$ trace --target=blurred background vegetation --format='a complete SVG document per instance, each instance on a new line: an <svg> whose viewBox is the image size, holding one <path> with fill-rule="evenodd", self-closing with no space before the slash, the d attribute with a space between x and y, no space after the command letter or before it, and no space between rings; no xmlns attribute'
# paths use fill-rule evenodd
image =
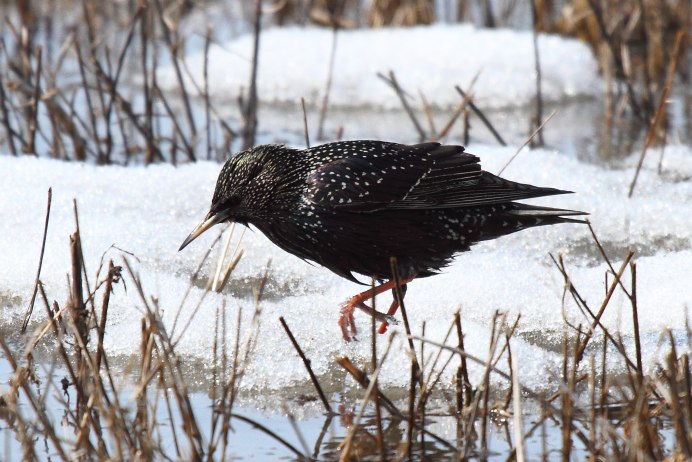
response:
<svg viewBox="0 0 692 462"><path fill-rule="evenodd" d="M0 46L0 152L12 155L32 155L105 164L194 161L198 158L223 159L231 149L250 146L255 143L258 99L254 87L255 75L249 76L247 91L234 97L237 111L230 117L226 106L222 112L210 97L207 82L189 82L185 61L185 53L247 33L258 35L268 27L286 25L317 26L339 30L357 28L423 25L437 23L471 23L478 27L519 29L575 37L588 43L597 58L605 84L604 111L612 121L636 122L643 130L651 127L651 143L665 141L667 113L657 110L672 86L689 86L692 0L327 0L223 1L155 0L151 1L1 0L3 19ZM173 63L180 91L163 93L155 77L158 67ZM190 25L207 24L203 36Z"/></svg>

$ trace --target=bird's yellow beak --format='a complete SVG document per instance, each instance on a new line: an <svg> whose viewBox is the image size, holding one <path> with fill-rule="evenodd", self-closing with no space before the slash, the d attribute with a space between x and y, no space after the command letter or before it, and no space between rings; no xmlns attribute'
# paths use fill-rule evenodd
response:
<svg viewBox="0 0 692 462"><path fill-rule="evenodd" d="M179 249L179 251L183 250L186 246L210 228L215 225L222 222L228 218L228 213L217 213L209 212L205 217L193 230L187 237L183 242Z"/></svg>

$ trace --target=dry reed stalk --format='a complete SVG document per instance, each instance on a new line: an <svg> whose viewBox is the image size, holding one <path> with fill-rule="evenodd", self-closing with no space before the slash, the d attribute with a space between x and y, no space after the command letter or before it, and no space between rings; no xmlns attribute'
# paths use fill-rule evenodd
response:
<svg viewBox="0 0 692 462"><path fill-rule="evenodd" d="M356 366L346 357L341 357L335 361L352 376L360 386L367 389L371 385L372 381L368 378L367 374ZM375 386L374 392L378 394L381 403L394 418L399 421L407 420L406 415L399 410L391 399L389 398ZM424 433L431 438L437 443L451 450L456 448L443 438L417 424L414 419L414 427L419 431ZM422 339L431 344L435 343ZM414 340L417 337L413 336Z"/></svg>
<svg viewBox="0 0 692 462"><path fill-rule="evenodd" d="M564 263L558 263L551 254L551 257L565 279L565 284L567 289L573 297L576 303L586 311L593 320L589 330L587 331L583 342L577 352L578 363L580 361L591 338L597 327L601 329L622 354L622 351L618 343L608 331L600 322L601 318L621 280L622 275L634 256L634 252L630 251L625 255L624 261L615 275L615 279L610 285L603 301L599 309L595 314L589 309L587 304L571 281L564 267ZM623 358L627 361L630 367L637 368L624 353Z"/></svg>
<svg viewBox="0 0 692 462"><path fill-rule="evenodd" d="M328 68L323 96L319 114L317 136L317 140L324 140L324 124L326 119L328 107L329 98L332 86L333 73L336 53L339 28L338 23L336 20L337 9L335 8L332 12L332 39L330 55L328 64Z"/></svg>
<svg viewBox="0 0 692 462"><path fill-rule="evenodd" d="M164 40L168 48L178 84L180 89L180 93L184 106L190 132L190 136L194 141L197 137L197 130L193 115L188 92L186 89L179 61L179 53L182 48L180 42L178 35L177 23L170 19L170 14L167 21L164 17L164 12L160 0L154 0L154 4ZM182 131L178 130L178 132L185 142L186 146L192 146L185 137ZM195 159L194 151L190 150L187 155L191 160Z"/></svg>
<svg viewBox="0 0 692 462"><path fill-rule="evenodd" d="M461 378L461 383L457 396L457 412L461 413L462 409L466 408L471 404L473 397L473 391L468 374L468 368L465 355L460 355L460 364L457 375L457 382ZM460 315L460 310L455 315L454 321L458 340L458 351L464 351L464 337L461 324Z"/></svg>
<svg viewBox="0 0 692 462"><path fill-rule="evenodd" d="M607 45L615 66L615 71L616 78L624 82L626 87L628 98L628 102L634 115L640 120L645 121L648 117L641 107L635 92L631 74L626 71L626 66L619 49L623 44L610 32L605 20L603 10L598 0L588 0L589 5L594 15L602 39Z"/></svg>
<svg viewBox="0 0 692 462"><path fill-rule="evenodd" d="M212 29L209 24L206 29L203 54L204 58L203 65L203 87L204 103L205 123L207 159L208 161L212 161L212 150L211 127L211 106L209 94L209 77L208 73L209 51L212 39Z"/></svg>
<svg viewBox="0 0 692 462"><path fill-rule="evenodd" d="M276 441L280 443L285 447L295 454L298 458L298 460L306 460L308 459L301 451L267 427L254 420L240 414L234 413L230 416L234 419L239 420L245 422L249 424L254 428L264 433L269 436Z"/></svg>
<svg viewBox="0 0 692 462"><path fill-rule="evenodd" d="M409 104L407 99L408 95L399 84L393 71L390 70L387 76L378 72L377 76L393 89L398 97L403 107L413 124L419 136L419 141L422 142L427 138L427 136Z"/></svg>
<svg viewBox="0 0 692 462"><path fill-rule="evenodd" d="M633 179L629 187L628 197L632 197L637 180L647 152L648 148L653 142L665 117L665 113L664 109L667 102L667 98L672 86L677 60L681 47L681 43L685 34L679 31L676 36L673 54L673 59L670 61L665 83L659 100L658 105L653 117L649 123L644 144L642 148Z"/></svg>
<svg viewBox="0 0 692 462"><path fill-rule="evenodd" d="M4 358L10 363L10 369L14 372L13 385L17 389L21 388L24 393L24 397L28 401L29 405L42 425L46 435L49 438L60 458L65 461L70 460L54 430L54 426L46 412L45 407L41 406L38 400L26 379L25 370L17 362L5 339L0 336L0 349L2 349ZM22 424L18 433L21 435L26 435L27 431ZM23 423L23 419L19 419L19 423ZM22 441L26 441L26 437L22 437ZM27 445L22 445L27 449Z"/></svg>
<svg viewBox="0 0 692 462"><path fill-rule="evenodd" d="M462 94L462 101L447 122L440 131L429 140L431 141L438 141L447 135L456 121L464 112L472 99L472 89L480 73L479 71L473 77L465 93L459 89L459 93Z"/></svg>
<svg viewBox="0 0 692 462"><path fill-rule="evenodd" d="M10 110L8 107L8 98L5 89L5 83L3 79L3 73L0 71L0 110L2 114L2 121L6 134L11 154L16 157L19 154L15 142L15 138L21 139L21 135L16 132L11 123L10 116ZM6 50L4 44L0 48L0 52L5 52Z"/></svg>
<svg viewBox="0 0 692 462"><path fill-rule="evenodd" d="M387 451L385 445L382 418L382 406L379 393L375 393L374 397L376 432L376 440L378 448L380 461L385 462L387 458ZM371 337L371 373L373 373L377 367L378 362L377 349L377 333L375 316L372 316L370 329ZM376 280L371 277L371 291L372 289L371 306L374 313L377 309L375 292ZM375 379L375 389L379 389L377 379Z"/></svg>
<svg viewBox="0 0 692 462"><path fill-rule="evenodd" d="M513 395L512 399L513 403L514 427L514 433L516 448L516 458L517 462L523 462L527 460L527 456L524 441L521 404L521 394L517 371L519 370L516 356L510 361L512 373L512 385Z"/></svg>
<svg viewBox="0 0 692 462"><path fill-rule="evenodd" d="M35 279L34 288L29 305L25 314L24 320L22 324L21 333L24 334L28 325L34 306L37 293L43 261L50 214L52 199L52 188L48 188L48 193L44 226L41 248L38 267Z"/></svg>
<svg viewBox="0 0 692 462"><path fill-rule="evenodd" d="M450 354L446 361L433 380L433 374L443 351L442 349L438 349L430 366L428 375L425 377L426 364L422 364L422 370L423 382L421 386L420 396L417 407L418 412L421 416L424 415L425 410L425 406L437 383L439 383L442 375L451 361L453 355ZM452 321L442 341L445 345L455 325ZM424 349L425 343L421 342L420 348L421 352L421 357L424 358ZM424 322L421 337L425 339L425 324Z"/></svg>
<svg viewBox="0 0 692 462"><path fill-rule="evenodd" d="M258 96L257 91L257 79L259 60L259 47L261 31L262 4L261 0L255 0L254 5L253 36L253 55L248 93L247 100L242 108L242 114L244 121L242 133L243 140L242 149L248 149L254 145L257 125Z"/></svg>
<svg viewBox="0 0 692 462"><path fill-rule="evenodd" d="M540 0L530 0L533 27L532 30L532 37L534 60L534 66L536 77L535 111L532 124L533 132L537 132L537 137L532 139L537 141L531 143L533 147L541 147L545 145L542 130L538 129L544 124L542 120L543 116L542 77L540 62L538 42L538 31L544 29L544 25L543 16L539 16L537 4Z"/></svg>
<svg viewBox="0 0 692 462"><path fill-rule="evenodd" d="M640 337L639 320L636 292L636 266L635 262L630 262L631 277L632 289L630 297L633 320L633 328L635 347L636 365L637 387L641 387L643 385L644 375L642 360L641 343Z"/></svg>
<svg viewBox="0 0 692 462"><path fill-rule="evenodd" d="M26 147L26 153L37 156L35 141L38 122L38 107L40 99L41 89L40 85L42 64L42 49L39 45L36 50L36 69L34 72L34 84L33 93L29 107L28 116L28 143Z"/></svg>
<svg viewBox="0 0 692 462"><path fill-rule="evenodd" d="M375 0L371 3L367 18L368 24L373 27L394 26L408 26L433 23L435 19L435 9L432 0Z"/></svg>
<svg viewBox="0 0 692 462"><path fill-rule="evenodd" d="M389 353L395 333L389 335L387 344L377 367L373 373L373 380L370 380L366 388L366 390L361 402L359 411L355 418L347 435L340 444L341 452L340 461L343 462L349 460L351 450L354 436L359 426L360 421L365 411L367 403L371 398L373 392L377 393L376 380L380 372L381 368ZM348 358L344 357L336 360L346 368L349 362Z"/></svg>
<svg viewBox="0 0 692 462"><path fill-rule="evenodd" d="M539 133L540 133L545 126L553 117L557 112L557 110L553 110L549 116L544 120L540 126L536 128L523 144L518 148L514 154L497 173L498 177L500 174L501 176L504 171L511 163L520 153L523 149L525 147L530 144L534 137Z"/></svg>
<svg viewBox="0 0 692 462"><path fill-rule="evenodd" d="M481 414L480 446L481 456L487 455L487 433L488 415L489 407L488 407L490 388L490 374L492 366L499 340L500 333L498 327L498 322L503 323L505 318L505 314L500 314L500 311L495 311L492 318L490 338L488 349L488 357L479 388L478 400L475 409L479 410L479 404L483 401L480 408Z"/></svg>
<svg viewBox="0 0 692 462"><path fill-rule="evenodd" d="M326 397L318 380L311 368L310 361L303 352L282 315L279 319L292 345L305 365L306 369L313 384L324 407L327 414L332 414L333 412L327 398Z"/></svg>
<svg viewBox="0 0 692 462"><path fill-rule="evenodd" d="M421 101L421 105L427 121L428 123L428 129L430 133L436 133L437 131L435 127L435 124L430 105L422 91L419 88L419 97Z"/></svg>
<svg viewBox="0 0 692 462"><path fill-rule="evenodd" d="M310 149L310 143L308 126L306 109L305 105L305 101L304 97L301 97L301 106L303 118L304 134L305 143L306 149Z"/></svg>
<svg viewBox="0 0 692 462"><path fill-rule="evenodd" d="M243 310L239 308L237 316L236 323L235 339L232 357L232 368L224 387L222 395L222 399L220 405L220 409L232 411L234 402L237 395L237 387L239 375L240 362L241 316ZM219 437L222 443L222 454L226 454L228 443L228 436L230 429L230 413L224 413Z"/></svg>
<svg viewBox="0 0 692 462"><path fill-rule="evenodd" d="M474 103L472 98L469 98L468 106L480 119L483 124L488 128L500 145L505 146L507 145L502 137L492 124L487 117ZM463 97L461 98L466 98L466 94L457 84L454 89ZM469 124L465 123L465 127ZM465 138L469 137L465 134ZM465 141L466 145L468 143Z"/></svg>

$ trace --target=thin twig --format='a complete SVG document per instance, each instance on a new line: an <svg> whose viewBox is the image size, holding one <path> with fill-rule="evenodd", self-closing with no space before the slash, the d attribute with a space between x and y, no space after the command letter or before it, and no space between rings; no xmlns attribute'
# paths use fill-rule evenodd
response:
<svg viewBox="0 0 692 462"><path fill-rule="evenodd" d="M633 324L634 340L635 346L636 366L638 386L641 386L643 382L643 369L641 345L639 323L636 285L636 263L631 260L630 265L631 275L632 293L630 297L632 308Z"/></svg>
<svg viewBox="0 0 692 462"><path fill-rule="evenodd" d="M542 124L543 105L541 81L542 81L538 42L538 16L536 4L536 0L530 0L533 23L533 42L534 60L536 79L536 93L535 97L536 105L535 107L536 111L534 117L533 125L537 128ZM542 131L538 130L537 133L537 143L533 146L543 146L545 143L543 137Z"/></svg>
<svg viewBox="0 0 692 462"><path fill-rule="evenodd" d="M253 56L247 101L243 109L244 126L242 131L243 141L242 149L245 150L250 148L254 145L257 125L257 108L258 104L257 83L260 36L261 32L262 0L255 0L255 8L253 26Z"/></svg>
<svg viewBox="0 0 692 462"><path fill-rule="evenodd" d="M354 436L359 426L360 421L365 411L368 402L372 393L376 390L377 378L384 362L388 356L392 343L392 341L396 334L394 331L388 338L388 343L377 367L372 375L372 379L367 386L366 391L362 399L360 408L347 435L341 443L342 450L340 458L340 462L344 462L349 460ZM346 360L348 358L341 358Z"/></svg>
<svg viewBox="0 0 692 462"><path fill-rule="evenodd" d="M432 141L437 141L446 136L451 129L453 125L459 117L459 116L463 114L467 106L470 102L472 98L471 93L473 87L480 73L480 71L474 75L469 85L467 93L463 95L461 102L448 121L438 134L429 140Z"/></svg>
<svg viewBox="0 0 692 462"><path fill-rule="evenodd" d="M328 414L333 414L330 404L324 393L320 384L311 367L311 363L302 350L282 315L279 319L294 348L303 362L307 370L311 380Z"/></svg>
<svg viewBox="0 0 692 462"><path fill-rule="evenodd" d="M325 84L325 88L319 115L317 137L318 140L324 140L324 125L326 118L330 93L331 91L334 65L337 45L338 31L338 23L335 19L333 22L332 37L332 44L329 61L327 78Z"/></svg>
<svg viewBox="0 0 692 462"><path fill-rule="evenodd" d="M39 282L43 261L50 215L52 196L52 188L48 188L48 193L45 218L43 235L38 267L35 279L34 287L32 295L22 326L21 333L25 334L33 310L38 288Z"/></svg>
<svg viewBox="0 0 692 462"><path fill-rule="evenodd" d="M377 73L377 76L390 86L395 92L399 98L404 109L408 115L419 135L419 141L423 141L427 138L426 134L414 113L409 104L408 105L407 95L399 84L393 71L390 70L388 76L381 73Z"/></svg>
<svg viewBox="0 0 692 462"><path fill-rule="evenodd" d="M604 42L608 45L611 55L615 64L616 74L617 78L623 80L626 86L630 106L634 115L641 120L646 120L647 116L642 111L638 103L632 83L625 69L621 55L617 49L614 38L608 30L603 17L603 11L598 0L588 0L588 3L594 14L595 19Z"/></svg>
<svg viewBox="0 0 692 462"><path fill-rule="evenodd" d="M516 462L523 462L527 460L524 443L523 424L521 405L521 395L520 386L518 378L518 371L519 369L516 355L512 357L512 367L513 411L514 431L516 450Z"/></svg>
<svg viewBox="0 0 692 462"><path fill-rule="evenodd" d="M496 139L502 146L506 146L507 144L485 115L475 104L472 99L469 99L468 105L490 131ZM465 92L456 84L455 89L464 99L466 96Z"/></svg>
<svg viewBox="0 0 692 462"><path fill-rule="evenodd" d="M284 446L298 456L299 460L305 460L308 458L302 453L298 449L283 438L270 429L256 421L242 415L235 413L229 415L234 419L240 420L249 424L258 430L266 434ZM225 412L221 410L220 412Z"/></svg>
<svg viewBox="0 0 692 462"><path fill-rule="evenodd" d="M37 61L34 81L35 79L33 93L31 100L29 115L29 121L28 126L29 130L28 141L26 148L27 153L37 156L35 141L36 137L36 132L38 125L38 107L40 100L41 89L40 85L42 62L42 48L39 46L36 51L36 59Z"/></svg>
<svg viewBox="0 0 692 462"><path fill-rule="evenodd" d="M553 110L551 113L543 122L528 138L522 145L500 170L497 174L499 177L503 172L510 164L519 154L543 128L552 118L557 112L557 110Z"/></svg>
<svg viewBox="0 0 692 462"><path fill-rule="evenodd" d="M3 72L0 72L0 109L2 112L3 125L4 125L11 152L13 156L17 156L18 154L17 148L15 144L15 139L18 135L12 127L7 102L7 96L5 92L5 84L3 80ZM0 47L0 51L5 52L4 44ZM19 137L20 141L21 137Z"/></svg>
<svg viewBox="0 0 692 462"><path fill-rule="evenodd" d="M634 176L629 188L628 197L631 198L648 149L655 138L660 124L663 120L664 109L667 102L668 95L672 87L678 55L681 47L680 47L684 33L680 30L676 36L673 54L671 59L665 84L661 94L658 106L654 116L649 125L642 150L638 161Z"/></svg>
<svg viewBox="0 0 692 462"><path fill-rule="evenodd" d="M310 143L308 127L307 117L304 97L301 97L301 105L303 116L304 131L305 143L307 149L311 148L310 147Z"/></svg>
<svg viewBox="0 0 692 462"><path fill-rule="evenodd" d="M207 160L212 160L211 134L210 100L209 89L208 67L209 57L209 50L211 42L212 29L211 26L207 26L205 35L204 50L203 77L204 98L205 116L206 134Z"/></svg>

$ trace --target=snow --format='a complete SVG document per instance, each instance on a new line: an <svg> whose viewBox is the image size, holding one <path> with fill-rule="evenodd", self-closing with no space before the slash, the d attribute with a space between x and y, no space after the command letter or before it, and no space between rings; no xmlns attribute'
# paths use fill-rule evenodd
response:
<svg viewBox="0 0 692 462"><path fill-rule="evenodd" d="M122 266L125 256L142 280L146 294L157 297L164 321L170 330L192 274L218 231L208 232L179 254L178 246L206 212L220 165L204 162L185 166L104 167L0 154L0 256L0 295L3 323L18 326L30 297L39 257L47 190L53 187L53 201L41 278L49 298L63 304L67 298L66 275L69 270L69 235L75 230L72 202L76 198L88 274L94 275L102 253ZM425 320L427 337L440 341L460 307L468 351L482 358L486 357L491 319L495 310L508 311L510 320L521 314L519 333L511 345L521 364L520 379L526 385L540 389L560 365L559 347L564 328L562 301L564 281L547 254L563 254L573 282L594 311L603 301L605 264L598 255L586 226L568 224L524 231L476 246L471 252L460 255L443 274L411 283L406 300L413 333L419 333ZM688 213L692 195L692 148L683 146L667 146L661 175L657 171L658 155L647 156L632 200L626 197L639 153L634 153L617 168L609 170L577 160L573 156L553 150L524 150L502 175L513 180L573 190L574 195L536 199L534 203L587 211L598 235L618 268L627 248L637 248L637 293L645 363L651 368L659 353L658 340L662 329L671 328L680 338L692 297L688 274L692 264L692 214ZM209 294L194 312L204 291L195 285L181 312L175 337L190 317L194 317L177 346L178 352L205 365L211 364L217 309L225 307L229 332L234 332L237 313L242 308L242 332L247 333L255 307L250 289L271 261L266 299L260 302L260 328L255 351L243 385L247 389L267 390L306 383L307 376L277 319L284 316L319 376L336 369L334 358L345 354L364 366L370 359L369 318L363 313L356 313L360 342L343 343L336 322L339 304L363 288L278 250L257 231L246 233L242 245L246 252L231 281L231 294ZM142 303L128 275L126 286L118 284L112 297L105 342L110 354L137 355ZM406 348L399 335L380 378L383 386L405 386L408 382ZM627 300L618 293L604 314L604 323L631 341L631 311ZM472 144L468 150L481 156L484 168L496 173L514 153L514 149ZM588 323L567 296L563 314L572 323ZM40 301L33 317L33 327L44 317ZM377 298L378 308L389 304L390 297ZM214 272L209 264L203 270L205 278ZM473 368L472 376L478 379L481 369ZM378 336L381 349L388 337Z"/></svg>
<svg viewBox="0 0 692 462"><path fill-rule="evenodd" d="M331 93L329 97L330 107L351 107L372 106L397 109L402 107L398 97L376 74L393 71L400 84L413 98L413 106L420 107L419 91L433 106L448 109L456 106L462 101L454 86L467 89L477 75L477 80L472 88L475 103L485 109L525 105L532 102L535 94L535 70L532 32L503 29L480 29L470 25L438 25L431 26L362 30L342 30L338 32ZM257 90L263 103L297 103L303 96L308 104L320 104L325 87L332 46L332 33L330 29L287 27L264 30L260 38ZM551 102L580 97L598 97L603 86L597 72L597 64L590 49L582 42L553 35L540 34L538 39L544 101ZM244 35L228 42L211 45L208 58L209 74L214 77L210 82L210 90L215 97L232 101L240 94L247 91L250 79L253 50L253 35ZM203 82L204 54L192 51L185 60L192 77L198 83ZM159 71L158 82L162 88L174 91L178 85L174 70L170 66Z"/></svg>

